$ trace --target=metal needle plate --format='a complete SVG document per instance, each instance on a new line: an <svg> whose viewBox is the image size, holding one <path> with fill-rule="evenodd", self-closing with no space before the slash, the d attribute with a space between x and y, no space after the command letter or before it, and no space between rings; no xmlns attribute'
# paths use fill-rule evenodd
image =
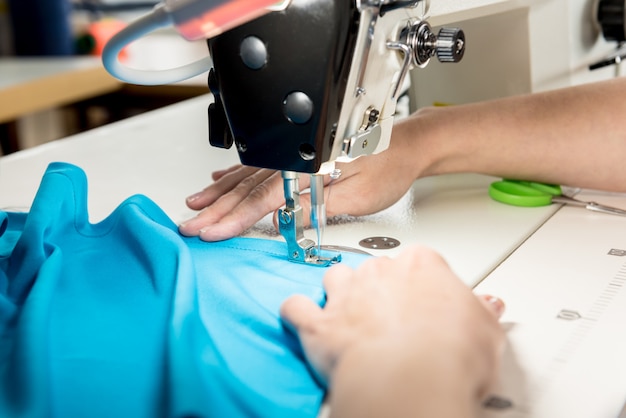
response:
<svg viewBox="0 0 626 418"><path fill-rule="evenodd" d="M400 241L396 239L388 237L367 237L369 238L362 239L359 243L359 245L365 248L382 250L387 249L392 249L397 247L400 245Z"/></svg>

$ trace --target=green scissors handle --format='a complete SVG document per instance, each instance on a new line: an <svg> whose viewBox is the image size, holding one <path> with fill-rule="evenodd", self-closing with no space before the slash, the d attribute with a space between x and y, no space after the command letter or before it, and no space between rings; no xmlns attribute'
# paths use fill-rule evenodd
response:
<svg viewBox="0 0 626 418"><path fill-rule="evenodd" d="M626 216L626 210L614 207L604 205L594 202L583 201L564 195L559 185L540 183L534 182L503 179L492 183L489 188L489 194L494 200L511 205L529 207L547 206L553 203L567 204L582 207L592 211L611 214L615 215Z"/></svg>
<svg viewBox="0 0 626 418"><path fill-rule="evenodd" d="M500 181L493 182L489 188L489 195L495 200L504 203L517 206L532 207L546 206L552 203L554 197L562 195L562 191L559 185L548 184L525 181L509 180L505 179Z"/></svg>

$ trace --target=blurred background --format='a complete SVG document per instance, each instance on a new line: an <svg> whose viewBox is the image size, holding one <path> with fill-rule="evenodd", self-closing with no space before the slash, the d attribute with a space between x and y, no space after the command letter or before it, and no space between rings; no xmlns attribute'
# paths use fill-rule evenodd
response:
<svg viewBox="0 0 626 418"><path fill-rule="evenodd" d="M106 41L120 29L155 6L157 0L0 0L0 152L5 154L37 145L200 95L209 93L206 73L173 85L147 87L126 84L112 78L103 68L99 56ZM435 27L443 25L463 27L467 41L467 52L460 64L448 65L433 61L425 68L411 71L408 93L408 111L439 103L460 104L558 88L620 76L626 74L626 0L432 0L430 22ZM148 70L171 68L208 56L206 41L187 42L172 28L155 31L128 46L121 56L127 66Z"/></svg>
<svg viewBox="0 0 626 418"><path fill-rule="evenodd" d="M129 22L146 13L159 2L151 0L0 0L0 148L3 155L122 119L208 92L205 74L175 85L152 87L116 84L102 67L99 58L106 41ZM208 54L206 42L186 42L173 29L157 31L128 46L121 57L127 65L148 70L168 68L193 61ZM75 97L65 97L56 90L76 91ZM53 96L58 100L50 106L40 103ZM91 91L81 94L81 83L91 85ZM112 87L96 88L100 84ZM49 83L42 84L46 76Z"/></svg>

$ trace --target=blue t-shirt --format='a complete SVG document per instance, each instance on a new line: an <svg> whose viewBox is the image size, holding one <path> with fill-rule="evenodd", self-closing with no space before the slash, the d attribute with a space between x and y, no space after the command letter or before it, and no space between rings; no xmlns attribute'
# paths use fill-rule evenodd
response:
<svg viewBox="0 0 626 418"><path fill-rule="evenodd" d="M0 417L243 417L316 417L325 392L311 373L296 336L289 332L279 318L279 306L290 294L305 294L321 305L325 301L321 281L327 269L288 262L284 242L241 237L211 244L179 235L176 225L149 199L138 194L124 201L102 223L89 224L87 208L87 181L81 168L57 162L48 167L29 213L0 212ZM346 252L342 263L357 266L366 256Z"/></svg>

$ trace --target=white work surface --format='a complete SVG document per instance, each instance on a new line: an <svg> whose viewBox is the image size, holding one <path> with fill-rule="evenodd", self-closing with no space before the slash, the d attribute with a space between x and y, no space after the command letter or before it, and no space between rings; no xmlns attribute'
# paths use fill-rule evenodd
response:
<svg viewBox="0 0 626 418"><path fill-rule="evenodd" d="M476 291L495 294L505 298L508 308L503 320L509 337L501 384L492 403L502 408L485 410L485 415L491 417L613 417L618 415L626 396L626 289L621 292L622 280L626 281L626 258L607 254L610 249L626 250L626 218L592 213L578 208L517 208L494 202L488 197L487 188L492 178L476 175L449 175L418 180L410 192L396 205L378 214L358 218L342 217L330 219L323 244L359 248L360 239L373 236L385 236L401 240L397 249L369 250L373 255L393 255L413 242L427 245L439 250L462 280L473 286L480 282ZM153 199L177 223L195 215L185 205L184 198L211 183L211 171L239 162L235 151L211 148L208 141L206 108L212 99L207 95L62 140L0 158L0 208L25 211L32 201L45 168L52 161L68 161L85 169L89 183L89 209L92 222L102 220L123 200L133 194L142 193ZM266 217L246 235L281 239L273 230L270 218ZM597 195L595 201L626 207L624 195Z"/></svg>
<svg viewBox="0 0 626 418"><path fill-rule="evenodd" d="M626 417L626 411L622 411L626 398L626 281L626 218L592 212L573 207L565 207L560 210L513 253L477 287L476 292L497 295L507 302L507 310L501 321L507 332L508 342L505 353L500 388L495 391L500 405L511 403L511 407L485 415L491 418L544 417L593 418ZM578 198L626 208L625 195L586 192L579 194Z"/></svg>
<svg viewBox="0 0 626 418"><path fill-rule="evenodd" d="M177 224L195 214L185 206L185 197L206 187L211 181L211 171L239 163L235 149L223 150L211 147L208 142L207 107L212 99L207 95L130 119L4 157L0 159L0 207L29 208L43 173L51 161L63 161L78 165L86 172L89 183L89 210L92 221L101 220L126 198L135 193L145 194L159 204ZM358 248L361 239L373 236L385 236L397 239L402 243L398 249L370 251L377 255L392 255L410 243L422 243L433 247L442 252L459 275L469 284L475 284L553 213L557 207L526 209L514 208L491 201L486 193L491 178L475 175L454 175L419 180L409 194L393 207L376 215L359 218L340 217L329 220L323 244ZM281 239L276 233L268 216L247 234Z"/></svg>

